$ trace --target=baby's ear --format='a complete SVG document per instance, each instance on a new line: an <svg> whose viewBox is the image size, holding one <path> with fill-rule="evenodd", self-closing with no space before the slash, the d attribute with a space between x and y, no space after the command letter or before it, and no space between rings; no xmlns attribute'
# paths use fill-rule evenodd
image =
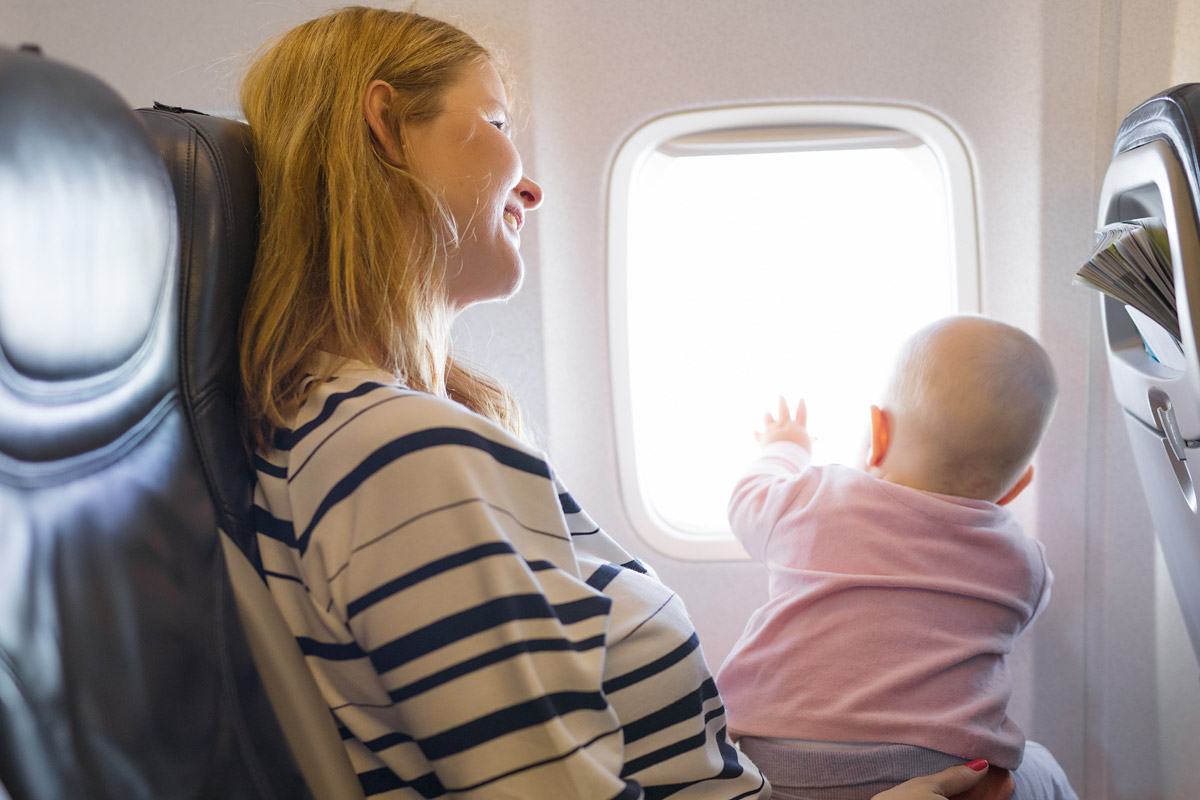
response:
<svg viewBox="0 0 1200 800"><path fill-rule="evenodd" d="M876 467L881 463L886 454L890 440L890 418L888 413L873 404L870 408L871 416L871 428L870 451L867 458L867 467Z"/></svg>
<svg viewBox="0 0 1200 800"><path fill-rule="evenodd" d="M1018 496L1032 481L1034 469L1031 464L1018 480L1016 484L1002 497L996 501L998 505L1006 505Z"/></svg>

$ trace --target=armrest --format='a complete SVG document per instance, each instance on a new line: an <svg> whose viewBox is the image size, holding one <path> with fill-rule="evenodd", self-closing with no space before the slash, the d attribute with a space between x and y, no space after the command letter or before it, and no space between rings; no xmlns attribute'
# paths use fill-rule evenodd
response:
<svg viewBox="0 0 1200 800"><path fill-rule="evenodd" d="M246 557L223 531L220 537L235 598L255 662L290 748L310 789L317 800L362 800L364 794L336 728L332 714L315 681L293 636L262 579Z"/></svg>

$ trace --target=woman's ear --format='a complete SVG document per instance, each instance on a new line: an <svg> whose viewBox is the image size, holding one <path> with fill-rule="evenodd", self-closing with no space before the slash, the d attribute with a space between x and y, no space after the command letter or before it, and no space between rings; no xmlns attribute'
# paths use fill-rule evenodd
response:
<svg viewBox="0 0 1200 800"><path fill-rule="evenodd" d="M402 162L402 147L387 120L387 113L395 98L396 92L386 81L375 79L367 87L364 97L364 116L375 140L390 164L397 166Z"/></svg>
<svg viewBox="0 0 1200 800"><path fill-rule="evenodd" d="M867 460L867 467L876 467L881 463L886 454L890 440L890 421L888 415L877 406L872 405L870 409L871 413L871 431L870 450Z"/></svg>

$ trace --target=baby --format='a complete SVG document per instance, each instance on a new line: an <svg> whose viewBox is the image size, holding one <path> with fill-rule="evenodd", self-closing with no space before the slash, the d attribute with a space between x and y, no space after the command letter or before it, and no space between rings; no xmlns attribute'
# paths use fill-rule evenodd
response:
<svg viewBox="0 0 1200 800"><path fill-rule="evenodd" d="M1015 638L1046 607L1052 578L1041 543L1027 537L1006 506L1033 478L1030 461L1051 417L1058 388L1050 357L1034 339L1012 326L973 315L940 320L916 333L902 348L881 407L871 406L870 445L862 468L813 465L803 400L793 416L781 397L777 417L766 415L764 432L756 435L764 450L735 488L728 510L733 531L753 557L766 563L770 598L753 616L718 674L718 686L727 706L729 731L775 786L773 797L836 800L864 797L902 780L978 757L1013 771L1020 800L1076 797L1061 769L1046 749L1026 739L1006 711L1013 687L1005 658ZM870 784L837 790L866 776Z"/></svg>

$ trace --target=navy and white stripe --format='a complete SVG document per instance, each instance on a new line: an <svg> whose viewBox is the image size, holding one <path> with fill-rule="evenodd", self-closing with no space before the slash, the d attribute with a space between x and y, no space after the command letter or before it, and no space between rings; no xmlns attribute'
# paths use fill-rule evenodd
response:
<svg viewBox="0 0 1200 800"><path fill-rule="evenodd" d="M765 798L768 791L759 773L726 739L723 707L681 601L591 521L561 484L542 455L457 404L392 385L387 374L351 363L313 393L291 426L275 438L276 449L259 453L255 518L265 577L331 708L364 790L372 798L494 797L561 798Z"/></svg>

